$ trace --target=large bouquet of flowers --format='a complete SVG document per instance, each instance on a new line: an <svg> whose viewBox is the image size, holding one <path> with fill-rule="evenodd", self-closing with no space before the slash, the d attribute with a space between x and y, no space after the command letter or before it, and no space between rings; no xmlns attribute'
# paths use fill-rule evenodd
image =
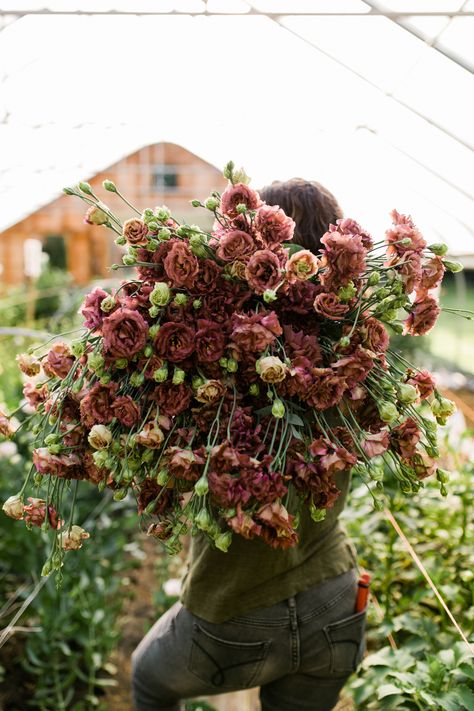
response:
<svg viewBox="0 0 474 711"><path fill-rule="evenodd" d="M126 248L122 265L112 265L112 270L135 265L137 274L111 293L96 287L83 302L84 334L71 342L56 341L40 355L19 355L20 370L37 380L25 384L24 396L35 412L28 421L36 438L32 471L34 484L45 492L42 498L24 498L27 484L4 504L6 514L55 532L52 553L44 572L61 567L64 550L77 549L89 534L74 523L74 502L65 523L65 493L74 501L79 482L113 490L115 501L132 494L150 534L165 542L169 550L176 550L184 533L201 529L224 552L235 533L246 538L261 537L270 547L285 548L297 545L299 510L308 506L315 522L322 520L339 495L335 473L352 469L366 484L376 508L381 508L384 470L391 469L406 494L418 491L426 477L434 473L444 494L447 473L437 467L437 429L455 409L453 403L441 396L429 371L417 369L389 347L389 331L420 336L433 328L440 310L433 291L441 282L445 269L458 270L458 265L445 261L446 245L428 245L410 217L392 211L393 225L378 243L353 219L341 219L327 229L319 256L292 244L294 222L277 206L265 205L244 174L229 163L224 170L228 188L192 205L212 211L216 220L210 234L195 225L179 224L166 207L138 211L125 200L138 215L122 223L85 183L64 191L89 203L86 222L108 226L118 234L116 242ZM12 432L6 416L0 420L4 435ZM104 189L121 195L112 181L104 181Z"/></svg>

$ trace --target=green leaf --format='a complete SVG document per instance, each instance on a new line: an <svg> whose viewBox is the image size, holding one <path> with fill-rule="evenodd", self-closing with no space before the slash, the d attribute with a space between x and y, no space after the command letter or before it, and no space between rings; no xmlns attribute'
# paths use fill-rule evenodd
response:
<svg viewBox="0 0 474 711"><path fill-rule="evenodd" d="M381 685L378 689L377 696L379 700L387 696L400 694L401 689L393 684L388 683Z"/></svg>
<svg viewBox="0 0 474 711"><path fill-rule="evenodd" d="M292 412L288 412L286 416L287 421L291 424L294 425L300 426L304 426L304 422L301 417L296 414Z"/></svg>
<svg viewBox="0 0 474 711"><path fill-rule="evenodd" d="M457 687L455 692L458 697L463 705L463 707L469 711L474 711L474 693L471 689L464 685Z"/></svg>
<svg viewBox="0 0 474 711"><path fill-rule="evenodd" d="M439 707L445 711L460 711L462 707L460 705L459 698L455 692L450 692L442 694L438 697L438 701Z"/></svg>
<svg viewBox="0 0 474 711"><path fill-rule="evenodd" d="M474 667L469 665L470 664L463 663L458 667L458 671L459 671L464 675L468 677L472 680L474 680Z"/></svg>

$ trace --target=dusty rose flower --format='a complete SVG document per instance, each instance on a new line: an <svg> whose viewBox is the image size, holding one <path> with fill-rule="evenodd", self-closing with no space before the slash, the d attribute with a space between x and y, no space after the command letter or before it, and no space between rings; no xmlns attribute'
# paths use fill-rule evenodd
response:
<svg viewBox="0 0 474 711"><path fill-rule="evenodd" d="M20 370L26 375L31 377L36 375L40 372L41 364L37 358L32 355L25 353L23 353L16 356L16 360L18 363Z"/></svg>
<svg viewBox="0 0 474 711"><path fill-rule="evenodd" d="M166 274L175 287L183 287L192 288L199 269L199 262L186 243L182 241L177 241L172 246L164 260L163 263Z"/></svg>
<svg viewBox="0 0 474 711"><path fill-rule="evenodd" d="M285 325L283 329L285 340L285 348L292 360L298 357L303 357L308 359L313 366L318 366L322 359L321 348L315 335L307 334L302 330L296 332L290 325Z"/></svg>
<svg viewBox="0 0 474 711"><path fill-rule="evenodd" d="M446 271L442 260L440 256L434 256L423 265L421 281L417 290L426 292L439 286L443 278L445 271Z"/></svg>
<svg viewBox="0 0 474 711"><path fill-rule="evenodd" d="M123 225L123 235L129 244L136 246L145 246L147 243L148 226L141 219L133 218L125 221Z"/></svg>
<svg viewBox="0 0 474 711"><path fill-rule="evenodd" d="M105 385L96 382L90 389L85 397L83 397L80 403L80 415L81 421L84 426L89 428L96 424L109 424L114 416L112 405L118 386L115 382Z"/></svg>
<svg viewBox="0 0 474 711"><path fill-rule="evenodd" d="M409 376L406 382L416 387L420 394L420 399L425 399L431 396L434 392L436 382L432 374L426 370L422 370L415 373L412 369L408 369L407 374Z"/></svg>
<svg viewBox="0 0 474 711"><path fill-rule="evenodd" d="M203 457L189 449L185 449L175 446L167 448L166 453L168 469L171 476L189 481L197 481L202 472L202 466L205 460Z"/></svg>
<svg viewBox="0 0 474 711"><path fill-rule="evenodd" d="M424 451L417 451L410 460L410 464L419 480L423 479L434 474L437 468L437 462Z"/></svg>
<svg viewBox="0 0 474 711"><path fill-rule="evenodd" d="M64 550L79 550L83 544L83 540L88 539L91 535L81 527L76 525L72 525L70 529L62 532L61 537L61 545Z"/></svg>
<svg viewBox="0 0 474 711"><path fill-rule="evenodd" d="M343 447L335 447L320 457L320 464L325 471L330 475L334 475L338 472L347 471L357 462L357 456L348 451Z"/></svg>
<svg viewBox="0 0 474 711"><path fill-rule="evenodd" d="M109 219L106 213L102 210L96 206L90 206L86 212L84 218L84 222L88 224L95 225L103 225L107 223Z"/></svg>
<svg viewBox="0 0 474 711"><path fill-rule="evenodd" d="M365 380L365 379L374 366L374 362L369 352L362 348L358 347L353 354L339 360L332 364L332 368L336 370L338 376L343 379L348 387L350 388Z"/></svg>
<svg viewBox="0 0 474 711"><path fill-rule="evenodd" d="M298 535L293 526L295 517L289 514L283 505L277 502L266 504L256 511L255 518L263 524L261 535L265 542L272 547L286 549L295 546L298 542Z"/></svg>
<svg viewBox="0 0 474 711"><path fill-rule="evenodd" d="M271 206L264 204L259 209L256 214L254 223L258 236L264 245L271 248L275 247L281 243L291 241L293 237L295 228L295 222L289 217L276 205Z"/></svg>
<svg viewBox="0 0 474 711"><path fill-rule="evenodd" d="M322 237L321 241L325 248L322 255L321 266L325 267L324 271L320 272L320 280L327 291L337 291L340 287L345 286L352 280L357 280L365 270L366 264L365 260L366 250L359 235L343 234L337 231L329 231Z"/></svg>
<svg viewBox="0 0 474 711"><path fill-rule="evenodd" d="M413 336L418 336L428 334L434 326L436 322L441 310L436 300L430 296L425 296L415 301L407 318L404 323L405 325L405 332Z"/></svg>
<svg viewBox="0 0 474 711"><path fill-rule="evenodd" d="M20 496L18 494L9 497L3 504L2 509L6 515L13 519L20 520L23 516L23 504Z"/></svg>
<svg viewBox="0 0 474 711"><path fill-rule="evenodd" d="M347 386L343 379L339 377L331 368L313 368L311 372L312 374L312 382L308 390L303 397L307 404L319 410L325 410L338 404L341 400Z"/></svg>
<svg viewBox="0 0 474 711"><path fill-rule="evenodd" d="M166 540L170 538L173 532L173 525L171 521L166 520L157 523L153 523L148 527L147 534L149 536L151 536L160 540Z"/></svg>
<svg viewBox="0 0 474 711"><path fill-rule="evenodd" d="M204 319L199 319L197 323L198 329L195 338L195 347L198 359L202 362L213 362L218 360L223 356L227 340L220 324Z"/></svg>
<svg viewBox="0 0 474 711"><path fill-rule="evenodd" d="M107 355L114 358L130 358L141 350L145 346L148 333L148 325L143 317L138 311L125 308L119 308L115 312L103 319L102 329L104 350Z"/></svg>
<svg viewBox="0 0 474 711"><path fill-rule="evenodd" d="M246 263L238 260L233 262L229 265L228 272L233 278L242 280L242 281L246 280Z"/></svg>
<svg viewBox="0 0 474 711"><path fill-rule="evenodd" d="M135 441L139 444L150 449L159 449L164 440L164 434L163 432L155 421L150 421L145 424L140 432L136 434Z"/></svg>
<svg viewBox="0 0 474 711"><path fill-rule="evenodd" d="M99 287L95 287L89 294L87 294L78 312L84 316L84 326L92 330L96 330L101 327L104 315L100 308L102 301L110 295Z"/></svg>
<svg viewBox="0 0 474 711"><path fill-rule="evenodd" d="M37 388L35 384L31 382L26 382L23 388L23 394L28 403L32 408L36 410L40 404L44 403L47 399L49 394L46 384L42 384L40 388Z"/></svg>
<svg viewBox="0 0 474 711"><path fill-rule="evenodd" d="M26 524L40 527L46 521L46 503L43 499L29 497L27 501L31 502L23 507L23 517ZM53 529L58 529L62 523L59 518L58 513L52 505L48 505L48 521Z"/></svg>
<svg viewBox="0 0 474 711"><path fill-rule="evenodd" d="M83 478L83 473L81 465L81 461L78 455L73 453L58 455L54 455L50 454L47 447L43 447L33 450L33 462L38 472L43 475L51 474L60 478L71 479L79 479Z"/></svg>
<svg viewBox="0 0 474 711"><path fill-rule="evenodd" d="M364 336L364 346L369 350L377 354L385 352L389 345L389 336L383 324L374 317L368 317L363 323L362 329Z"/></svg>
<svg viewBox="0 0 474 711"><path fill-rule="evenodd" d="M4 413L0 410L0 434L6 437L10 437L14 434L14 430L11 423L10 418Z"/></svg>
<svg viewBox="0 0 474 711"><path fill-rule="evenodd" d="M184 383L176 385L167 382L158 386L153 393L153 398L158 404L162 414L172 417L185 411L190 405L193 393L190 387Z"/></svg>
<svg viewBox="0 0 474 711"><path fill-rule="evenodd" d="M216 253L219 258L226 262L231 262L235 260L239 260L252 254L256 248L253 237L248 233L241 230L232 230L223 233L220 237Z"/></svg>
<svg viewBox="0 0 474 711"><path fill-rule="evenodd" d="M243 511L239 503L236 508L236 514L233 516L227 519L228 526L237 533L247 539L253 539L256 535L260 535L262 528L247 512Z"/></svg>
<svg viewBox="0 0 474 711"><path fill-rule="evenodd" d="M214 379L210 379L198 388L195 394L195 398L200 402L207 404L213 404L222 398L225 393L226 389L221 381Z"/></svg>
<svg viewBox="0 0 474 711"><path fill-rule="evenodd" d="M258 250L252 255L247 263L245 271L245 275L249 285L255 293L262 294L268 289L274 289L282 280L282 272L280 262L278 258L273 252L267 249Z"/></svg>
<svg viewBox="0 0 474 711"><path fill-rule="evenodd" d="M111 405L111 409L114 417L116 417L122 424L128 428L132 428L140 421L141 415L140 409L136 402L128 395L121 395L114 399Z"/></svg>
<svg viewBox="0 0 474 711"><path fill-rule="evenodd" d="M389 260L386 264L386 266L394 266L394 267L402 277L405 293L410 294L419 286L422 276L421 256L419 252L409 251L411 252L406 252L400 257L396 256L395 259Z"/></svg>
<svg viewBox="0 0 474 711"><path fill-rule="evenodd" d="M336 221L337 226L331 225L328 231L337 231L343 234L357 235L360 236L363 245L366 250L372 249L373 245L373 241L371 235L366 231L354 220L350 218L341 218Z"/></svg>
<svg viewBox="0 0 474 711"><path fill-rule="evenodd" d="M98 424L92 427L88 435L88 441L91 446L95 449L105 449L109 446L112 441L112 433L110 429L103 425Z"/></svg>
<svg viewBox="0 0 474 711"><path fill-rule="evenodd" d="M362 443L362 447L367 456L371 458L382 455L388 449L390 442L389 434L387 430L381 430L380 432L366 435Z"/></svg>
<svg viewBox="0 0 474 711"><path fill-rule="evenodd" d="M156 353L163 358L172 362L179 362L189 357L193 352L195 348L195 339L196 335L194 329L182 323L166 322L160 328L155 338L154 342Z"/></svg>
<svg viewBox="0 0 474 711"><path fill-rule="evenodd" d="M414 419L410 417L405 420L402 424L392 429L390 435L391 446L405 459L409 459L414 456L418 442L419 442L421 435L420 429Z"/></svg>
<svg viewBox="0 0 474 711"><path fill-rule="evenodd" d="M342 320L345 315L347 314L350 309L349 304L341 302L336 294L331 292L329 293L321 293L317 295L314 301L314 310L325 318L332 320Z"/></svg>
<svg viewBox="0 0 474 711"><path fill-rule="evenodd" d="M148 506L154 502L153 510L149 513L153 515L160 515L172 506L174 495L172 489L160 485L153 479L147 477L139 484L137 497L138 511L139 515L143 514Z"/></svg>
<svg viewBox="0 0 474 711"><path fill-rule="evenodd" d="M268 346L274 342L276 337L282 334L282 329L277 316L274 312L269 312L261 310L258 313L250 315L235 313L232 316L232 341L244 352L262 352Z"/></svg>
<svg viewBox="0 0 474 711"><path fill-rule="evenodd" d="M212 259L199 259L199 270L194 280L192 288L193 291L202 294L208 293L215 289L217 283L223 269Z"/></svg>
<svg viewBox="0 0 474 711"><path fill-rule="evenodd" d="M315 255L309 250L299 250L292 255L287 262L286 267L286 278L288 282L293 283L297 281L304 281L312 277L318 272L319 266L319 261Z"/></svg>
<svg viewBox="0 0 474 711"><path fill-rule="evenodd" d="M267 356L259 359L257 362L257 371L264 382L271 383L277 383L284 380L288 371L288 367L278 357L272 356Z"/></svg>
<svg viewBox="0 0 474 711"><path fill-rule="evenodd" d="M414 224L410 216L400 214L394 209L390 214L395 228L386 231L386 241L388 245L387 254L397 254L402 255L406 252L422 252L426 246L426 242L421 234ZM404 245L399 242L406 238L410 238L410 244Z"/></svg>
<svg viewBox="0 0 474 711"><path fill-rule="evenodd" d="M262 203L259 194L242 182L235 185L229 185L223 193L221 197L221 212L230 217L235 217L238 215L237 206L243 204L250 210L256 210Z"/></svg>
<svg viewBox="0 0 474 711"><path fill-rule="evenodd" d="M53 375L63 379L67 376L75 360L75 359L66 343L58 342L52 346L48 353L45 361L43 361L43 369L46 374L51 377Z"/></svg>

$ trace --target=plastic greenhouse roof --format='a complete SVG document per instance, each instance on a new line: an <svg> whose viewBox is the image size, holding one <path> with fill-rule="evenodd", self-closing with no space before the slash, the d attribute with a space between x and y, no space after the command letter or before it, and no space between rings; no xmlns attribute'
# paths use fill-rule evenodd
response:
<svg viewBox="0 0 474 711"><path fill-rule="evenodd" d="M144 145L161 141L177 142L219 167L231 158L246 168L256 187L274 179L285 179L297 175L325 183L337 196L345 211L378 235L389 225L391 208L410 213L429 239L447 241L453 254L474 255L473 162L473 132L474 0L207 0L0 0L0 232L58 195L63 186L88 177Z"/></svg>

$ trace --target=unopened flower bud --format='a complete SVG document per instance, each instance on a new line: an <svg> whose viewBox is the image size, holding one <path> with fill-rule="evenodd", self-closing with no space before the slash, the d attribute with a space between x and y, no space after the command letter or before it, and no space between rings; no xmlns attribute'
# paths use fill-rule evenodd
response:
<svg viewBox="0 0 474 711"><path fill-rule="evenodd" d="M402 323L398 321L394 321L390 325L393 330L397 335L401 335L404 331L404 327Z"/></svg>
<svg viewBox="0 0 474 711"><path fill-rule="evenodd" d="M431 404L431 408L433 413L436 417L445 418L449 417L455 413L457 408L454 402L446 398L440 397L442 398L435 398Z"/></svg>
<svg viewBox="0 0 474 711"><path fill-rule="evenodd" d="M114 492L113 499L115 501L120 501L125 499L127 495L127 489L125 488L121 488L123 489L118 489Z"/></svg>
<svg viewBox="0 0 474 711"><path fill-rule="evenodd" d="M92 187L91 186L88 182L82 181L78 184L79 189L84 193L88 195L93 195Z"/></svg>
<svg viewBox="0 0 474 711"><path fill-rule="evenodd" d="M150 252L155 252L159 246L159 241L155 239L151 238L148 242L147 247L146 245L146 250Z"/></svg>
<svg viewBox="0 0 474 711"><path fill-rule="evenodd" d="M167 227L160 229L157 236L162 241L166 241L170 239L171 236L171 232Z"/></svg>
<svg viewBox="0 0 474 711"><path fill-rule="evenodd" d="M405 404L409 404L415 402L419 395L417 389L413 386L407 383L403 383L398 386L397 393L399 401Z"/></svg>
<svg viewBox="0 0 474 711"><path fill-rule="evenodd" d="M326 509L320 509L316 508L314 504L312 503L310 507L310 511L311 519L315 522L319 522L323 521L326 517L326 513L327 513Z"/></svg>
<svg viewBox="0 0 474 711"><path fill-rule="evenodd" d="M267 303L271 303L275 301L278 297L277 298L277 293L275 290L271 289L266 289L263 294L263 300Z"/></svg>
<svg viewBox="0 0 474 711"><path fill-rule="evenodd" d="M47 447L49 454L54 455L58 455L60 454L62 450L62 446L59 444L52 444Z"/></svg>
<svg viewBox="0 0 474 711"><path fill-rule="evenodd" d="M167 366L164 365L157 369L153 372L153 379L157 382L165 382L168 377L168 370Z"/></svg>
<svg viewBox="0 0 474 711"><path fill-rule="evenodd" d="M211 520L207 509L203 508L197 515L194 520L194 522L199 529L204 531L208 530L211 524Z"/></svg>
<svg viewBox="0 0 474 711"><path fill-rule="evenodd" d="M232 532L228 531L217 535L214 541L216 548L223 552L227 552L232 542Z"/></svg>
<svg viewBox="0 0 474 711"><path fill-rule="evenodd" d="M201 308L202 306L202 300L200 299L195 299L192 304L193 308L193 309L197 310Z"/></svg>
<svg viewBox="0 0 474 711"><path fill-rule="evenodd" d="M194 199L190 201L190 203L191 205L196 208L201 207L201 203L199 200L195 199Z"/></svg>
<svg viewBox="0 0 474 711"><path fill-rule="evenodd" d="M126 358L122 357L115 360L114 365L117 369L122 369L126 368L128 364L128 360Z"/></svg>
<svg viewBox="0 0 474 711"><path fill-rule="evenodd" d="M350 344L350 338L347 336L342 336L339 341L339 345L341 348L345 348L349 346Z"/></svg>
<svg viewBox="0 0 474 711"><path fill-rule="evenodd" d="M132 266L136 264L136 258L130 254L126 254L122 256L122 263L127 266Z"/></svg>
<svg viewBox="0 0 474 711"><path fill-rule="evenodd" d="M63 189L63 193L68 196L75 195L75 194L74 190L68 187L64 187Z"/></svg>
<svg viewBox="0 0 474 711"><path fill-rule="evenodd" d="M228 359L227 360L227 368L228 372L233 373L237 372L238 368L238 363L234 358L230 358Z"/></svg>
<svg viewBox="0 0 474 711"><path fill-rule="evenodd" d="M443 263L446 269L452 273L456 273L461 272L464 268L462 264L458 262L443 260Z"/></svg>
<svg viewBox="0 0 474 711"><path fill-rule="evenodd" d="M99 226L107 224L109 220L108 216L105 211L96 206L91 206L86 212L84 219L87 224L95 225Z"/></svg>
<svg viewBox="0 0 474 711"><path fill-rule="evenodd" d="M217 198L211 196L211 197L207 198L204 204L207 209L213 212L219 207L219 201Z"/></svg>
<svg viewBox="0 0 474 711"><path fill-rule="evenodd" d="M168 471L166 469L162 469L158 472L157 479L157 483L161 486L166 486L170 478Z"/></svg>
<svg viewBox="0 0 474 711"><path fill-rule="evenodd" d="M349 283L345 286L340 288L337 294L339 301L346 302L353 298L357 294L357 290L353 282L349 280Z"/></svg>
<svg viewBox="0 0 474 711"><path fill-rule="evenodd" d="M376 271L372 272L367 281L368 285L370 286L374 286L378 284L380 280L380 273Z"/></svg>
<svg viewBox="0 0 474 711"><path fill-rule="evenodd" d="M258 396L260 392L260 389L258 384L256 383L252 383L249 388L249 394L253 396Z"/></svg>
<svg viewBox="0 0 474 711"><path fill-rule="evenodd" d="M92 454L92 457L95 465L100 469L104 468L106 462L108 458L108 453L105 449L101 449L96 451Z"/></svg>
<svg viewBox="0 0 474 711"><path fill-rule="evenodd" d="M247 207L245 203L240 203L238 204L237 204L235 209L238 215L239 214L245 214L247 211Z"/></svg>
<svg viewBox="0 0 474 711"><path fill-rule="evenodd" d="M88 355L87 362L88 368L94 372L101 370L104 366L105 362L104 357L99 353L91 353Z"/></svg>
<svg viewBox="0 0 474 711"><path fill-rule="evenodd" d="M169 286L164 282L156 282L152 291L149 296L150 303L155 306L159 307L163 307L168 303L171 296L171 291Z"/></svg>
<svg viewBox="0 0 474 711"><path fill-rule="evenodd" d="M379 415L382 421L390 424L396 421L399 415L398 411L396 407L393 403L386 401L382 401L378 406Z"/></svg>
<svg viewBox="0 0 474 711"><path fill-rule="evenodd" d="M163 222L166 222L170 217L170 213L171 215L169 208L163 205L164 206L158 207L155 210L155 214L158 219Z"/></svg>
<svg viewBox="0 0 474 711"><path fill-rule="evenodd" d="M153 318L157 318L160 313L160 307L155 306L151 306L148 310L148 312L152 319Z"/></svg>
<svg viewBox="0 0 474 711"><path fill-rule="evenodd" d="M130 377L130 384L135 387L140 387L143 383L145 379L144 374L141 372L133 372Z"/></svg>
<svg viewBox="0 0 474 711"><path fill-rule="evenodd" d="M149 333L150 337L154 339L160 329L160 324L156 324L156 323L149 327Z"/></svg>
<svg viewBox="0 0 474 711"><path fill-rule="evenodd" d="M448 246L444 243L434 243L430 245L429 244L428 248L432 253L438 256L443 256L447 253L448 249Z"/></svg>
<svg viewBox="0 0 474 711"><path fill-rule="evenodd" d="M186 375L185 371L179 368L175 367L172 380L173 385L179 385L183 383L185 379L185 375Z"/></svg>
<svg viewBox="0 0 474 711"><path fill-rule="evenodd" d="M233 173L235 165L233 161L228 161L223 170L223 175L224 177L232 182L233 177Z"/></svg>
<svg viewBox="0 0 474 711"><path fill-rule="evenodd" d="M384 510L384 504L382 500L378 499L375 498L373 502L373 506L376 511L380 511L379 512Z"/></svg>
<svg viewBox="0 0 474 711"><path fill-rule="evenodd" d="M100 308L103 312L108 313L116 306L116 302L113 296L109 295L102 300L100 304Z"/></svg>
<svg viewBox="0 0 474 711"><path fill-rule="evenodd" d="M201 497L206 495L208 492L209 488L207 479L205 476L201 476L199 480L195 483L194 489L197 495Z"/></svg>
<svg viewBox="0 0 474 711"><path fill-rule="evenodd" d="M185 306L188 301L188 296L184 293L180 293L182 292L176 294L174 300L174 304L178 306Z"/></svg>
<svg viewBox="0 0 474 711"><path fill-rule="evenodd" d="M112 181L108 179L104 180L102 184L105 190L115 193L117 192L117 189L113 181Z"/></svg>
<svg viewBox="0 0 474 711"><path fill-rule="evenodd" d="M221 357L219 360L219 365L223 368L227 369L228 359L224 357Z"/></svg>
<svg viewBox="0 0 474 711"><path fill-rule="evenodd" d="M196 390L203 385L205 381L202 377L195 375L192 379L192 387L195 391Z"/></svg>
<svg viewBox="0 0 474 711"><path fill-rule="evenodd" d="M78 339L74 339L70 344L70 349L72 353L76 358L80 358L85 352L85 347L86 347L84 342Z"/></svg>
<svg viewBox="0 0 474 711"><path fill-rule="evenodd" d="M272 415L276 418L280 419L284 417L285 412L285 408L284 404L281 400L277 399L275 399L272 405Z"/></svg>
<svg viewBox="0 0 474 711"><path fill-rule="evenodd" d="M436 476L438 480L442 483L447 483L449 480L450 472L444 469L438 468L436 472Z"/></svg>
<svg viewBox="0 0 474 711"><path fill-rule="evenodd" d="M149 220L147 224L148 228L150 232L155 233L159 232L160 228L160 227L159 223L155 220Z"/></svg>
<svg viewBox="0 0 474 711"><path fill-rule="evenodd" d="M23 517L23 504L20 495L16 494L17 495L10 496L4 503L2 507L5 514L11 518L19 520Z"/></svg>
<svg viewBox="0 0 474 711"><path fill-rule="evenodd" d="M43 566L41 572L41 577L45 577L49 576L52 571L52 566L49 560Z"/></svg>

